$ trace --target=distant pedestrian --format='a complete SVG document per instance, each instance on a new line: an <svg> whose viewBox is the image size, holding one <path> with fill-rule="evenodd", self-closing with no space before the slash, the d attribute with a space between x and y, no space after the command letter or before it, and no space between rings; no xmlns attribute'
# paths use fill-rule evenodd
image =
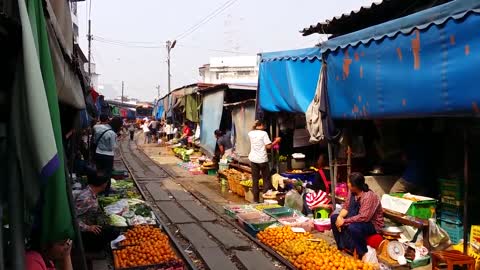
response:
<svg viewBox="0 0 480 270"><path fill-rule="evenodd" d="M135 130L135 126L134 122L131 122L128 127L128 129L130 137L130 141L133 141L134 139Z"/></svg>
<svg viewBox="0 0 480 270"><path fill-rule="evenodd" d="M150 132L149 125L149 121L147 120L146 119L142 127L144 135L144 144L149 144L150 142L151 130Z"/></svg>

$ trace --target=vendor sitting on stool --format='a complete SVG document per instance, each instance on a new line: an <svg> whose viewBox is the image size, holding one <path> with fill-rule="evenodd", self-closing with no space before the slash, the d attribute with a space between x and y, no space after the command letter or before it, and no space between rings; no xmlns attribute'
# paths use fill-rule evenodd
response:
<svg viewBox="0 0 480 270"><path fill-rule="evenodd" d="M322 168L326 165L326 158L322 153L317 162L317 168L311 168L315 171L313 181L311 182L308 181L303 184L303 187L308 189L311 191L304 194L303 198L304 200L304 205L302 213L306 215L310 214L313 209L329 204L330 200L328 195L329 191L329 182Z"/></svg>
<svg viewBox="0 0 480 270"><path fill-rule="evenodd" d="M347 198L339 214L335 214L331 216L332 230L339 250L346 249L352 251L356 251L359 257L362 258L368 252L366 240L367 237L381 232L384 225L383 209L380 200L379 196L372 191L365 182L364 176L359 173L352 173L348 183L350 194Z"/></svg>

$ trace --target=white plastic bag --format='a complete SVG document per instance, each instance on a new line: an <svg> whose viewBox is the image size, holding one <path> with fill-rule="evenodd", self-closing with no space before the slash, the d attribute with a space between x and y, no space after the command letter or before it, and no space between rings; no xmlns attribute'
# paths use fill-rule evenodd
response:
<svg viewBox="0 0 480 270"><path fill-rule="evenodd" d="M362 262L368 263L372 265L378 265L379 262L378 261L377 254L375 249L369 246L367 246L368 251L367 252L362 259L364 261Z"/></svg>
<svg viewBox="0 0 480 270"><path fill-rule="evenodd" d="M289 191L288 191L285 197L285 206L291 208L291 209L295 209L299 211L302 211L303 209L303 200L301 195L295 190L291 190Z"/></svg>

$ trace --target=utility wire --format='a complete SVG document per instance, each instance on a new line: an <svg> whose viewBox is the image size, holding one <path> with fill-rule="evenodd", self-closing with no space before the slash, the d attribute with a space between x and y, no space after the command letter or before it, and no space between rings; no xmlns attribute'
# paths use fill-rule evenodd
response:
<svg viewBox="0 0 480 270"><path fill-rule="evenodd" d="M133 48L142 48L146 49L163 48L163 44L159 43L143 41L124 41L120 40L108 39L98 36L93 36L93 39L98 42L122 47ZM247 52L235 51L220 49L206 48L202 47L185 45L181 44L176 45L182 47L196 49L200 49L210 51L227 53L236 54L241 54L245 55L252 54Z"/></svg>
<svg viewBox="0 0 480 270"><path fill-rule="evenodd" d="M219 7L212 12L210 13L197 23L176 37L175 40L180 40L186 37L194 32L202 26L214 18L219 15L225 10L231 6L236 2L239 0L228 0Z"/></svg>

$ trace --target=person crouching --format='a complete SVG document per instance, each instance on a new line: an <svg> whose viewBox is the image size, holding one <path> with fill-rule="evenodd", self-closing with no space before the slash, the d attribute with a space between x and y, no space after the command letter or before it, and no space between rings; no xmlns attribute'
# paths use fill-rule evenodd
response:
<svg viewBox="0 0 480 270"><path fill-rule="evenodd" d="M352 173L348 182L350 193L342 207L342 209L339 214L335 214L331 216L332 231L339 250L346 249L352 251L356 250L359 257L362 258L368 252L366 238L377 233L380 233L384 225L383 209L380 200L379 196L374 193L365 182L364 176L360 173Z"/></svg>

